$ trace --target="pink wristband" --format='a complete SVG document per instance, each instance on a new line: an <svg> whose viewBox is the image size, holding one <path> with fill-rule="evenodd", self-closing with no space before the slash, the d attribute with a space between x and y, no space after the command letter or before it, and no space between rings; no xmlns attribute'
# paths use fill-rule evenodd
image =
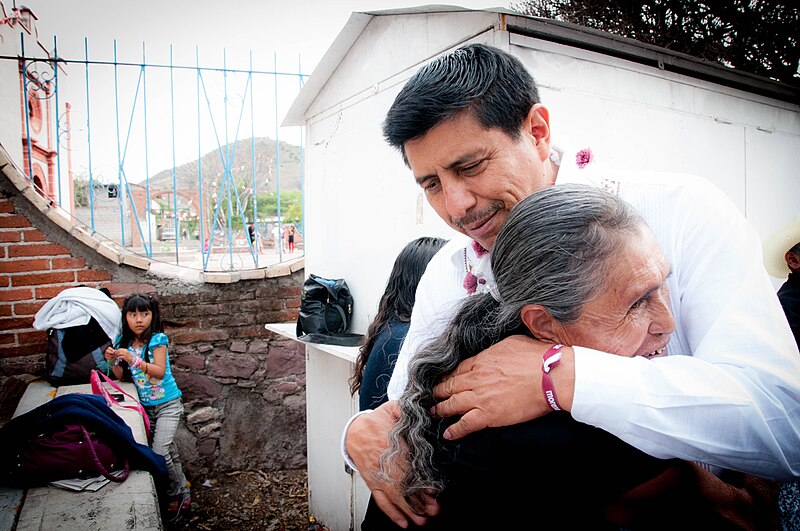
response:
<svg viewBox="0 0 800 531"><path fill-rule="evenodd" d="M559 411L562 409L558 403L555 388L549 374L550 371L560 363L561 357L561 349L565 346L561 344L556 344L548 349L543 355L542 378L542 388L546 402L555 411Z"/></svg>

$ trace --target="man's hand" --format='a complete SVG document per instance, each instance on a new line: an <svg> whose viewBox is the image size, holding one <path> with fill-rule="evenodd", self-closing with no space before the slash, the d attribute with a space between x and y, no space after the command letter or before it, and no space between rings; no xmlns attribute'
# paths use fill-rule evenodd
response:
<svg viewBox="0 0 800 531"><path fill-rule="evenodd" d="M445 439L457 439L484 428L512 425L537 418L551 411L544 398L541 386L542 374L542 355L553 343L546 343L524 336L512 336L501 341L475 356L463 361L454 372L434 388L434 397L444 400L434 407L433 414L444 417L462 414L461 419L446 430L444 435ZM549 373L555 386L559 403L564 410L570 411L574 394L574 352L569 346L562 350L561 363Z"/></svg>
<svg viewBox="0 0 800 531"><path fill-rule="evenodd" d="M388 433L400 417L400 410L396 401L388 401L372 412L361 415L354 420L347 431L345 443L347 452L372 493L373 498L380 509L393 521L402 528L407 528L409 520L418 525L425 525L426 517L415 513L406 501L400 488L400 484L405 472L404 462L394 462L383 473L389 476L388 481L383 477L380 467L380 457L389 446ZM435 515L438 511L438 504L429 498L425 511L427 515Z"/></svg>

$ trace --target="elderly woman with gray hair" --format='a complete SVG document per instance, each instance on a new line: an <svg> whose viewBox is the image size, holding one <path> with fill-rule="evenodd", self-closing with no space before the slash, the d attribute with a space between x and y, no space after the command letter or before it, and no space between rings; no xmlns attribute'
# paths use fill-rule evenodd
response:
<svg viewBox="0 0 800 531"><path fill-rule="evenodd" d="M666 281L671 269L650 229L626 202L593 187L561 184L538 192L520 202L512 211L496 241L491 258L496 283L488 292L467 298L443 334L417 355L410 366L408 387L400 400L401 418L390 434L391 446L383 458L383 467L400 466L406 469L403 486L408 502L421 513L427 496L438 498L440 511L423 529L458 529L559 528L606 529L629 528L668 529L680 524L711 529L753 529L774 527L774 500L773 487L747 475L731 474L726 483L700 466L677 460L660 460L649 456L604 431L573 420L567 412L557 412L519 425L481 430L455 442L443 439L443 431L457 419L435 419L428 413L435 403L433 388L463 361L508 336L524 334L555 343L545 355L545 366L556 366L561 345L579 345L625 356L639 356L642 363L670 363L665 356L670 334L674 329ZM397 528L373 503L361 527L364 531ZM558 399L551 387L550 406L559 410ZM542 388L547 392L546 369Z"/></svg>

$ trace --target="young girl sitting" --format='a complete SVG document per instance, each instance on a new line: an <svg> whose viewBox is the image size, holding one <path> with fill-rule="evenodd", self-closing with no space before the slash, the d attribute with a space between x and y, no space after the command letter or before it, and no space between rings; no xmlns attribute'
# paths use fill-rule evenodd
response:
<svg viewBox="0 0 800 531"><path fill-rule="evenodd" d="M184 410L181 398L182 394L172 374L168 354L168 338L162 331L158 300L154 296L145 294L133 294L125 299L122 309L122 332L116 343L117 349L109 347L105 353L105 358L113 365L112 370L118 379L123 379L125 366L130 369L130 376L136 387L141 402L145 407L153 427L152 448L155 453L164 456L168 469L170 482L168 511L170 520L175 520L181 512L189 509L192 500L174 439L177 428Z"/></svg>

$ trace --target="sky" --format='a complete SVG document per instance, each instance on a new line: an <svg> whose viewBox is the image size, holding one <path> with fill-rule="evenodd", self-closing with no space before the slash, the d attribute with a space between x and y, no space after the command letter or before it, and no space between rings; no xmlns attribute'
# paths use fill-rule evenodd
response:
<svg viewBox="0 0 800 531"><path fill-rule="evenodd" d="M296 69L299 54L302 58L303 72L310 72L346 23L352 12L378 10L448 2L401 0L250 0L223 2L212 0L1 0L7 8L25 5L38 17L40 39L48 43L54 34L58 36L59 55L66 57L72 51L83 52L83 38L87 37L93 51L107 50L114 39L134 47L138 55L142 41L146 42L148 51L173 45L175 52L187 52L193 57L195 44L201 49L215 52L224 48L232 56L246 55L251 49L256 56L273 61L274 53ZM508 4L495 0L458 0L448 4L477 9Z"/></svg>
<svg viewBox="0 0 800 531"><path fill-rule="evenodd" d="M0 0L9 14L12 7L26 6L36 15L39 41L49 48L56 46L59 58L82 61L87 51L91 61L114 61L123 62L172 65L248 68L251 63L253 70L310 74L354 12L410 7L438 3L410 0L249 0L224 2L211 0ZM204 153L227 143L225 137L243 139L251 136L248 124L235 124L242 108L247 115L248 91L242 78L207 75L203 80L211 94L210 101L228 101L226 109L203 110L199 119L196 75L188 69L175 75L177 111L170 106L168 69L148 69L146 84L147 100L134 94L141 81L136 67L119 70L119 96L114 97L115 74L112 68L91 67L92 104L89 113L85 113L84 65L72 63L67 69L70 83L60 83L62 100L72 103L73 166L77 174L87 174L90 165L96 179L116 182L120 158L129 182L141 182L145 177L198 158L198 143ZM293 101L299 89L299 77L283 76L279 90L270 87L272 77L253 78L252 92L263 97L270 89L279 94L256 103L256 113L263 119L251 121L263 129L253 131L252 136L266 136L300 144L301 129L277 127ZM448 3L468 8L507 7L507 0L460 0ZM190 118L174 127L168 117L182 113ZM214 114L217 131L208 128ZM203 129L203 139L198 141L197 129ZM227 121L229 133L218 125ZM146 113L150 128L142 122ZM205 119L207 125L199 126L197 121Z"/></svg>

